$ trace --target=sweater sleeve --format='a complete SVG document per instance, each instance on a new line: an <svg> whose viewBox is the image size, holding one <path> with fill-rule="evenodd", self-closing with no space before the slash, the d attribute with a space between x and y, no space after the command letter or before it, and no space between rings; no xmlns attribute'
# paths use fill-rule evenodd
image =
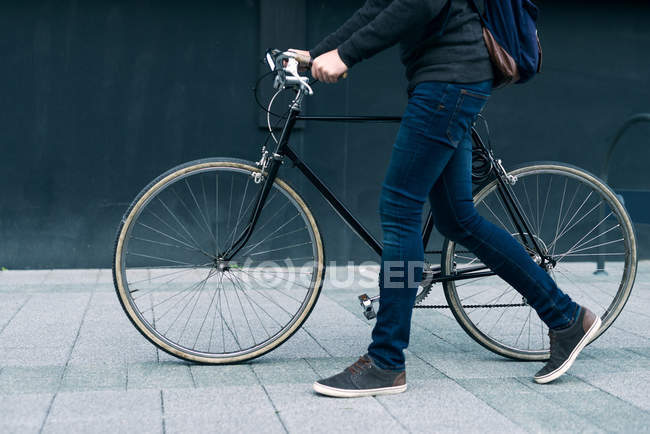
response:
<svg viewBox="0 0 650 434"><path fill-rule="evenodd" d="M347 66L351 67L362 60L370 57L400 41L410 30L426 25L440 13L447 3L447 0L393 0L372 19L356 31L338 47L340 57Z"/></svg>
<svg viewBox="0 0 650 434"><path fill-rule="evenodd" d="M358 30L365 26L371 21L389 4L391 0L367 0L363 6L358 10L339 28L333 33L328 36L313 48L309 51L312 58L315 58L327 52L335 49L349 38Z"/></svg>

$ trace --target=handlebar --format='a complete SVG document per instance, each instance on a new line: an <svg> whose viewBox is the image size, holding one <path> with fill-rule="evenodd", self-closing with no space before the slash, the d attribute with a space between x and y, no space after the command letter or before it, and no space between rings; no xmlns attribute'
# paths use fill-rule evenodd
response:
<svg viewBox="0 0 650 434"><path fill-rule="evenodd" d="M295 59L298 63L300 67L302 67L311 68L313 63L311 57L300 55L302 54L294 53L295 55Z"/></svg>
<svg viewBox="0 0 650 434"><path fill-rule="evenodd" d="M278 90L289 87L296 87L309 95L313 95L313 91L309 83L309 78L300 76L298 70L301 61L307 65L311 65L311 59L307 59L306 57L290 51L282 51L275 49L266 51L266 59L271 71L277 72L274 83L274 88Z"/></svg>
<svg viewBox="0 0 650 434"><path fill-rule="evenodd" d="M299 54L300 53L293 53L297 56L295 56L296 61L298 61L300 67L303 67L311 69L311 68L313 64L313 60L309 57L304 56ZM339 78L347 79L348 73L346 72Z"/></svg>
<svg viewBox="0 0 650 434"><path fill-rule="evenodd" d="M313 65L313 61L311 57L304 56L299 54L300 53L295 53L294 52L296 61L298 61L299 66L302 67L311 69ZM346 72L339 78L347 79L348 73Z"/></svg>
<svg viewBox="0 0 650 434"><path fill-rule="evenodd" d="M289 87L297 87L303 90L309 95L313 95L313 91L309 82L309 78L300 76L298 72L298 67L308 68L312 68L313 62L311 58L292 51L283 51L275 49L269 49L266 54L266 59L271 71L277 72L274 84L274 88L279 89ZM342 75L343 79L347 78L347 72Z"/></svg>

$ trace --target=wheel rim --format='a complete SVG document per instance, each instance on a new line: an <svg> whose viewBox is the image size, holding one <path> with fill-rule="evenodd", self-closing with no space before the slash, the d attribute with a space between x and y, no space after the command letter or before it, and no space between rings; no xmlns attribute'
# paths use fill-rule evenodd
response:
<svg viewBox="0 0 650 434"><path fill-rule="evenodd" d="M229 262L220 261L220 254L233 243L247 222L259 187L250 176L256 171L237 164L204 165L194 170L183 170L167 181L158 184L136 202L127 219L129 223L122 228L116 259L116 274L120 275L119 294L127 311L138 328L151 340L165 350L182 357L203 361L214 359L234 360L256 356L278 345L295 331L315 302L322 279L322 245L313 218L298 196L280 180L275 182L250 242Z"/></svg>
<svg viewBox="0 0 650 434"><path fill-rule="evenodd" d="M599 335L615 320L629 296L636 270L636 249L633 230L627 214L611 191L591 175L574 168L554 165L542 165L522 168L511 173L519 178L513 190L535 239L558 263L548 271L560 288L578 303L587 306L604 319ZM445 292L459 322L478 342L492 350L510 357L538 360L548 357L548 330L522 296L497 276L445 283ZM476 209L488 220L511 233L516 233L496 192L496 180L482 189L475 197ZM449 242L447 246L445 266L447 270L460 269L466 266L480 264L477 258L462 247ZM605 259L607 274L594 274L597 258ZM507 307L482 307L499 304Z"/></svg>

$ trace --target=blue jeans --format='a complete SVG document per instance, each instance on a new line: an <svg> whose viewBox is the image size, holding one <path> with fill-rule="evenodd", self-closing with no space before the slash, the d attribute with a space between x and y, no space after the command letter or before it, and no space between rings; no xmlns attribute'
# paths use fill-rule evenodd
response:
<svg viewBox="0 0 650 434"><path fill-rule="evenodd" d="M436 227L441 234L471 250L482 262L524 296L549 328L560 328L568 325L578 316L578 305L560 290L550 276L534 262L518 241L508 233L480 216L474 207L471 181L472 141L469 132L471 126L487 101L491 90L491 81L472 84L455 84L436 82L420 83L410 94L408 103L394 147L382 190L380 202L380 213L384 237L380 281L380 303L368 353L379 367L386 369L404 370L404 349L408 346L412 311L419 282L422 276L423 246L421 237L423 204L429 196ZM389 283L385 270L391 270ZM413 277L409 283L409 267Z"/></svg>

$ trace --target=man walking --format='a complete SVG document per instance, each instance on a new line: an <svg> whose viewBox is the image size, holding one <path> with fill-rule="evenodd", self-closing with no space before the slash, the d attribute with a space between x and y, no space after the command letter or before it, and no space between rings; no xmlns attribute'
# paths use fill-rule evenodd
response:
<svg viewBox="0 0 650 434"><path fill-rule="evenodd" d="M380 211L383 233L383 251L380 275L380 304L370 346L366 355L337 375L314 382L314 391L330 396L351 397L398 393L406 390L405 360L403 350L408 346L412 311L422 271L421 265L424 255L421 239L421 216L425 200L430 199L436 227L445 236L469 249L486 265L523 295L549 328L551 359L533 378L540 383L551 382L567 371L581 350L597 332L601 321L594 313L572 301L511 235L482 218L474 208L471 183L472 142L469 133L471 126L489 98L493 76L491 61L483 38L480 18L468 0L369 0L337 30L308 52L295 50L313 58L312 75L321 82L334 83L354 65L399 42L409 84L409 101L393 149L380 200ZM416 274L409 279L408 270L414 270ZM388 264L401 264L398 270Z"/></svg>

